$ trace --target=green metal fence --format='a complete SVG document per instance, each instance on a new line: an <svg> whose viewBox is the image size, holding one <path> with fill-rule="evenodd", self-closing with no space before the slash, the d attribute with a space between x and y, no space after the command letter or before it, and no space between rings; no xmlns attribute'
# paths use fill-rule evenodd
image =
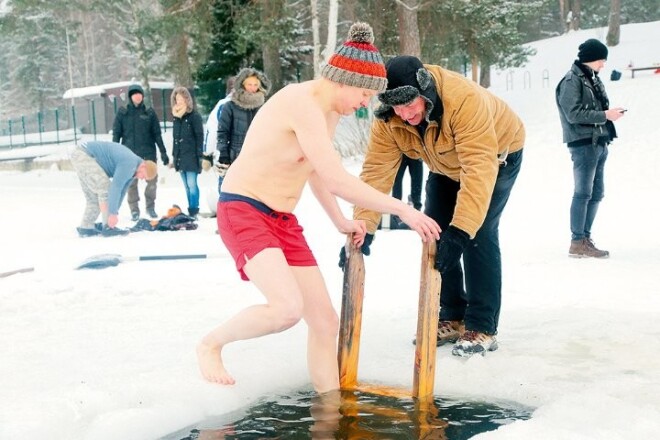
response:
<svg viewBox="0 0 660 440"><path fill-rule="evenodd" d="M62 105L56 108L19 116L8 119L0 120L0 149L18 148L39 145L77 142L81 134L92 134L95 140L97 135L110 133L117 110L123 105L116 96L111 100L105 97L98 97L77 99L74 105ZM159 115L163 133L167 132L168 126L168 121L171 117L169 106L169 90L162 90L159 108L155 109Z"/></svg>

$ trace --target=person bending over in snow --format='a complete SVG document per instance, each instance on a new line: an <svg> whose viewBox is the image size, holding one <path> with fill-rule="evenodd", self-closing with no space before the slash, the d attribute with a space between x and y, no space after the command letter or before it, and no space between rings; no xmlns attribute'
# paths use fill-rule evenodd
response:
<svg viewBox="0 0 660 440"><path fill-rule="evenodd" d="M80 237L86 237L98 235L108 236L125 235L130 231L117 228L118 218L118 211L129 186L134 178L150 180L157 176L157 166L155 162L142 159L122 144L113 142L95 141L86 141L79 144L71 154L71 162L77 173L86 201L86 206L80 226L77 230ZM100 212L102 216L102 224L95 224Z"/></svg>

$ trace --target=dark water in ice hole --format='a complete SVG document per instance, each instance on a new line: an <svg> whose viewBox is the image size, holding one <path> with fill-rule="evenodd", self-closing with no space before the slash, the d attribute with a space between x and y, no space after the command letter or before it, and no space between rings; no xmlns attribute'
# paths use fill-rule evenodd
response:
<svg viewBox="0 0 660 440"><path fill-rule="evenodd" d="M325 401L311 391L296 391L288 396L266 397L251 407L204 421L162 438L161 440L277 439L395 439L408 440L412 439L465 440L483 432L491 431L516 420L530 419L533 408L510 402L461 401L436 397L430 411L418 411L412 399L403 399L358 392L342 392L341 409L336 404Z"/></svg>

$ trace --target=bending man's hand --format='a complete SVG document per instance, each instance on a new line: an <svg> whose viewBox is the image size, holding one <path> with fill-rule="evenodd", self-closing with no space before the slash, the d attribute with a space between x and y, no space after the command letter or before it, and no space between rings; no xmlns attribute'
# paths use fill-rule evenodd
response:
<svg viewBox="0 0 660 440"><path fill-rule="evenodd" d="M362 254L367 256L370 255L370 246L374 238L373 234L366 233L364 237L360 246L360 251L361 249ZM343 271L347 263L347 257L346 253L345 246L342 246L339 256L339 266ZM356 245L358 244L353 240Z"/></svg>
<svg viewBox="0 0 660 440"><path fill-rule="evenodd" d="M435 269L443 274L457 265L462 254L470 239L469 235L460 229L453 226L449 226L446 231L442 233L437 247L435 261Z"/></svg>

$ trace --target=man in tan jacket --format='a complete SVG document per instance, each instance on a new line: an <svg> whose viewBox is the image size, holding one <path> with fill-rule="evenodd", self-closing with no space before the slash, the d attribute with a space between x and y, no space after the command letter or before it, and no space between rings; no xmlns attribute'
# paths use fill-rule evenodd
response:
<svg viewBox="0 0 660 440"><path fill-rule="evenodd" d="M382 104L377 111L361 176L362 180L384 193L391 191L395 176L404 155L413 159L423 159L430 171L426 187L425 213L438 222L443 230L438 245L435 266L442 274L440 321L438 331L438 345L450 342L455 343L452 353L461 357L497 349L496 335L501 302L501 259L499 243L499 221L521 166L525 133L522 121L503 101L477 84L454 72L432 65L423 65L419 59L411 56L397 56L386 64L388 83L387 90L377 96ZM357 207L354 214L355 219L366 220L369 235L375 233L380 219L380 213ZM367 251L372 237L366 236Z"/></svg>

